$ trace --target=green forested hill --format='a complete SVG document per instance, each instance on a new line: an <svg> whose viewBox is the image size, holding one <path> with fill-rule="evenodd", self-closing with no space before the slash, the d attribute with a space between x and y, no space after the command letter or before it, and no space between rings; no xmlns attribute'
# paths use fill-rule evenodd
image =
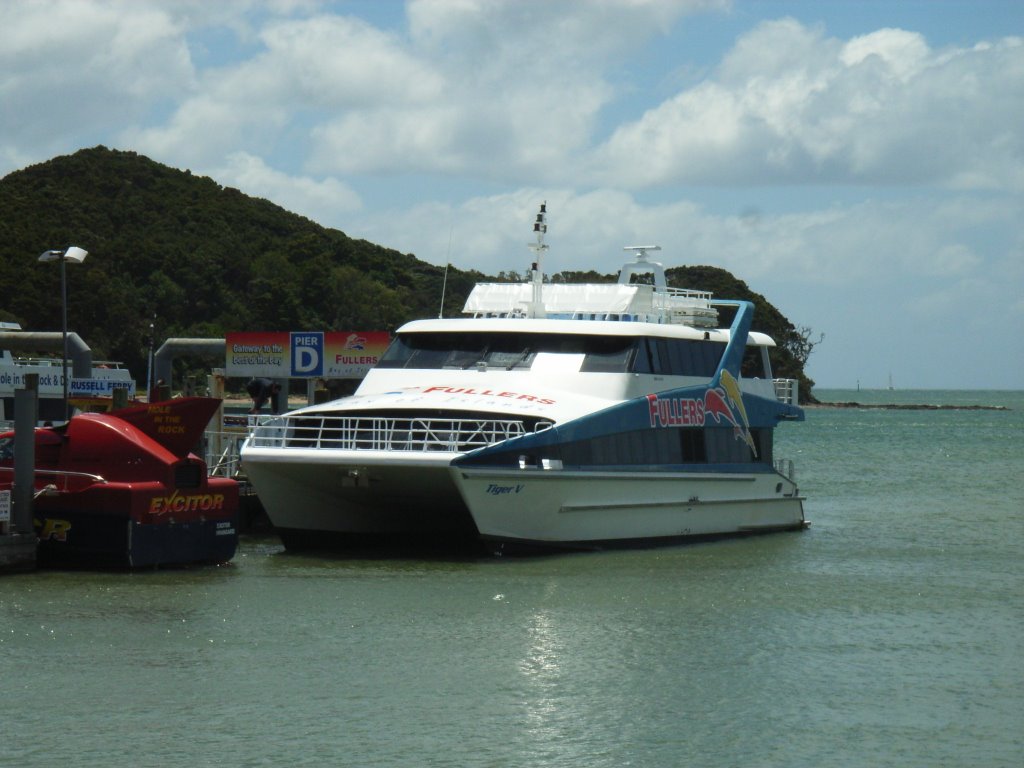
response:
<svg viewBox="0 0 1024 768"><path fill-rule="evenodd" d="M222 336L226 331L357 328L390 330L408 318L436 314L444 270L397 252L327 229L264 200L252 198L209 179L166 167L136 154L97 147L12 173L0 181L0 319L15 320L28 330L54 330L60 327L59 271L55 266L36 262L41 251L76 244L90 251L84 267L68 266L70 324L94 350L94 356L123 360L136 372L145 359L145 336L154 317L158 339L176 336ZM448 274L453 305L475 278L453 270Z"/></svg>
<svg viewBox="0 0 1024 768"><path fill-rule="evenodd" d="M58 330L61 326L59 269L36 260L44 250L79 245L90 252L85 265L67 267L69 325L92 347L94 357L125 361L139 380L146 368L150 324L154 323L157 346L168 337L217 337L234 330L392 330L410 318L437 316L444 268L329 229L268 202L220 185L214 180L164 166L135 153L95 147L17 171L0 180L0 320L19 322L25 330ZM807 339L760 296L757 327L772 334L782 347L774 363L780 375L802 375L799 341ZM725 271L705 267L668 269L671 284L714 291L719 296L754 298L744 284ZM485 276L451 268L445 294L445 315L456 315L473 284ZM806 379L801 390L811 391Z"/></svg>

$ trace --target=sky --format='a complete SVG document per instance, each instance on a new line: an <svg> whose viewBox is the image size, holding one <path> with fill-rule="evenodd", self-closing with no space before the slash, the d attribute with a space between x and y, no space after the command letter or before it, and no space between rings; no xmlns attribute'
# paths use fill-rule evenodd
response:
<svg viewBox="0 0 1024 768"><path fill-rule="evenodd" d="M1019 0L834 0L830 2L751 0L260 0L0 0L0 175L93 145L130 150L275 203L319 223L436 264L493 273L528 269L533 217L543 200L549 213L545 270L617 271L627 244L659 244L665 267L708 264L730 270L818 341L806 370L820 387L964 389L1021 389L1024 376L1024 3Z"/></svg>

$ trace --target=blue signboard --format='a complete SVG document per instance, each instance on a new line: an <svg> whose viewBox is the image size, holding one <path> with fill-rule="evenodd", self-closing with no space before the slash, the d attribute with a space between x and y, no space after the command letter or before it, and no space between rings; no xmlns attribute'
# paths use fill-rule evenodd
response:
<svg viewBox="0 0 1024 768"><path fill-rule="evenodd" d="M302 333L292 332L290 336L291 348L291 377L318 377L323 375L324 359L324 332L308 332Z"/></svg>

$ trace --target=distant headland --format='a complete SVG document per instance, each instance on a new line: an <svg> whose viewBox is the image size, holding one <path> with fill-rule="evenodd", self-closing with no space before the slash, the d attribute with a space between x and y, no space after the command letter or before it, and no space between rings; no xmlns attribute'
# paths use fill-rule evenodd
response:
<svg viewBox="0 0 1024 768"><path fill-rule="evenodd" d="M806 408L837 408L860 409L905 410L941 410L964 411L1010 411L1009 407L998 405L978 405L944 404L940 405L930 404L901 404L887 403L867 404L853 401L837 402L826 402L822 401L814 404L802 405Z"/></svg>

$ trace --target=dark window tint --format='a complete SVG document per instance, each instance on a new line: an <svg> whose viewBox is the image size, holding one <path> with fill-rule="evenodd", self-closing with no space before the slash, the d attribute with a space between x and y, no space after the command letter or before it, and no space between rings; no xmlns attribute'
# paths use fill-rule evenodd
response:
<svg viewBox="0 0 1024 768"><path fill-rule="evenodd" d="M706 377L714 376L725 350L726 343L707 340L697 340L650 338L643 340L647 355L639 352L636 359L646 362L651 372L664 375L680 375Z"/></svg>
<svg viewBox="0 0 1024 768"><path fill-rule="evenodd" d="M748 445L730 428L665 428L636 430L568 443L553 449L550 455L545 454L544 458L560 458L566 466L649 466L685 464L770 462L772 458L772 430L752 430L752 437L758 448L758 457L754 457Z"/></svg>
<svg viewBox="0 0 1024 768"><path fill-rule="evenodd" d="M429 334L418 333L399 336L394 340L380 360L378 367L427 369L446 368L470 368L482 363L490 368L529 368L537 353L580 354L585 356L581 369L585 372L622 372L649 373L710 378L716 371L725 349L725 343L713 341L619 336L592 336L572 334L489 333L447 333Z"/></svg>

